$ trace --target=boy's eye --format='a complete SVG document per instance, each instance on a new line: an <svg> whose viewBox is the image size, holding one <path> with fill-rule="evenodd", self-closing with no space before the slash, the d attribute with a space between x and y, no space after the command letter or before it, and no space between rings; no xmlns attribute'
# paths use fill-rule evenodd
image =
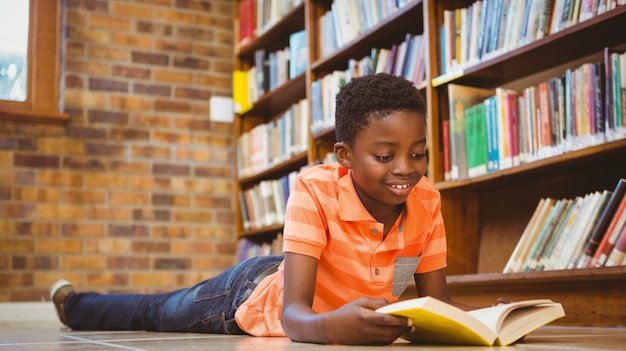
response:
<svg viewBox="0 0 626 351"><path fill-rule="evenodd" d="M376 158L381 161L385 162L389 161L393 159L393 156L389 155L377 155Z"/></svg>
<svg viewBox="0 0 626 351"><path fill-rule="evenodd" d="M424 153L413 153L415 154L411 154L411 157L416 160L420 160L426 157L426 154Z"/></svg>

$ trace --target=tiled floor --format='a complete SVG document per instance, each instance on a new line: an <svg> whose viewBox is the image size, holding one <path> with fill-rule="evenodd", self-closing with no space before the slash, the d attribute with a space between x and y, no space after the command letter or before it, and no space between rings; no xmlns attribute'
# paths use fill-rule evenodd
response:
<svg viewBox="0 0 626 351"><path fill-rule="evenodd" d="M401 342L388 346L375 347L353 346L326 346L291 342L288 338L260 338L245 336L234 336L195 334L145 332L86 332L72 331L63 327L47 304L42 304L31 311L25 308L15 309L0 308L0 351L8 350L15 351L52 351L61 350L65 351L84 350L131 350L136 351L153 350L166 351L170 350L237 351L317 351L390 350L407 347L420 351L439 350L459 351L464 350L483 351L500 349L496 347L470 347L414 345ZM508 351L521 350L579 351L588 350L626 350L626 328L571 328L547 326L532 333L512 347L502 348ZM33 318L33 313L39 317Z"/></svg>

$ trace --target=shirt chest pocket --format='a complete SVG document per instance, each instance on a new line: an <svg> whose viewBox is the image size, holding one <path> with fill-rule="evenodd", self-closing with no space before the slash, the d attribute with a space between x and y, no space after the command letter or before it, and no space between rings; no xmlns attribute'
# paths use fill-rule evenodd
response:
<svg viewBox="0 0 626 351"><path fill-rule="evenodd" d="M419 256L409 257L402 257L400 256L396 257L394 265L394 272L392 286L392 295L398 297L405 291L407 287L414 279L414 274L418 266L421 259L421 252Z"/></svg>

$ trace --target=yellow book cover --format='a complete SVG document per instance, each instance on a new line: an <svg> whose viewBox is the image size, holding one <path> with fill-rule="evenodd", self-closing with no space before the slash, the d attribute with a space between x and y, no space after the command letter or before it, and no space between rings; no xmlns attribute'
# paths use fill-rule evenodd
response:
<svg viewBox="0 0 626 351"><path fill-rule="evenodd" d="M506 304L500 304L470 311L466 311L432 297L422 297L397 302L377 309L377 312L407 317L412 319L416 328L413 332L403 335L402 338L415 343L426 343L468 345L504 346L512 344L529 333L565 315L564 309L561 304L548 299L537 299L513 302Z"/></svg>
<svg viewBox="0 0 626 351"><path fill-rule="evenodd" d="M242 114L248 111L252 108L248 92L248 72L244 71L236 70L233 73L233 99L235 107L235 112Z"/></svg>

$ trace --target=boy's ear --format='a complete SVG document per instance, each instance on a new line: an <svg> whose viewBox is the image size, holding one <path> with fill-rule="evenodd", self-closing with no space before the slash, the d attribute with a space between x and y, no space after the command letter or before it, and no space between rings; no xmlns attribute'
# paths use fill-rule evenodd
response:
<svg viewBox="0 0 626 351"><path fill-rule="evenodd" d="M343 142L336 142L334 145L334 150L336 158L338 163L347 168L351 168L351 154L350 147L346 144Z"/></svg>

